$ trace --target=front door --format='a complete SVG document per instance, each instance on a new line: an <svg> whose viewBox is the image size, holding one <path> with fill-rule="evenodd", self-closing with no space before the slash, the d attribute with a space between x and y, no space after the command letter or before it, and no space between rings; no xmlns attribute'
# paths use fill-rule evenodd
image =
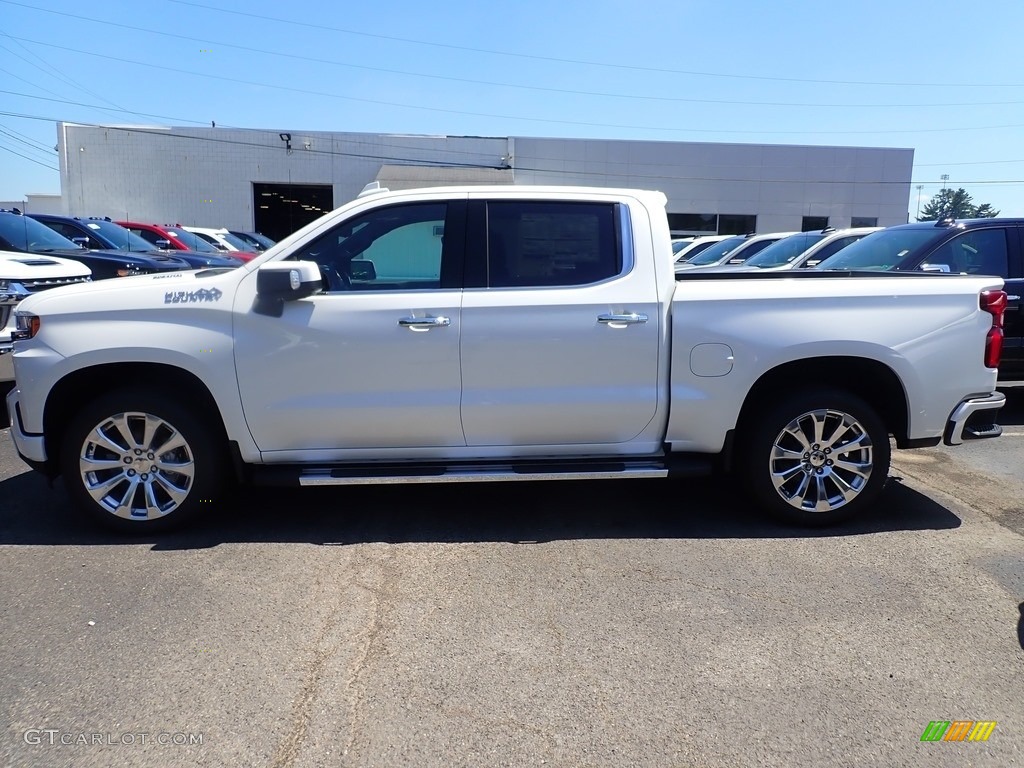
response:
<svg viewBox="0 0 1024 768"><path fill-rule="evenodd" d="M285 304L282 317L269 317L241 307L251 289L240 291L240 306L236 306L235 360L244 415L257 446L264 452L290 452L278 459L335 459L365 457L368 451L465 446L460 420L461 238L442 236L464 208L464 202L404 203L370 210L340 223L298 250L289 258L320 263L326 292Z"/></svg>

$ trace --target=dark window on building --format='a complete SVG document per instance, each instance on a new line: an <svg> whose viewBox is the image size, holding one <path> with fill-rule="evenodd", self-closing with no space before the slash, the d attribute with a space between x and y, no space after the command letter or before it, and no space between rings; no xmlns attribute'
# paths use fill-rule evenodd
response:
<svg viewBox="0 0 1024 768"><path fill-rule="evenodd" d="M670 229L674 234L699 233L717 233L718 216L714 214L691 214L669 213L668 218Z"/></svg>
<svg viewBox="0 0 1024 768"><path fill-rule="evenodd" d="M253 193L254 229L275 240L280 240L328 212L334 209L332 185L306 184L274 184L253 182Z"/></svg>
<svg viewBox="0 0 1024 768"><path fill-rule="evenodd" d="M582 285L614 277L622 271L622 258L616 222L617 207L612 204L557 202L489 202L487 207L488 287L536 287Z"/></svg>
<svg viewBox="0 0 1024 768"><path fill-rule="evenodd" d="M756 223L757 219L756 215L734 214L723 214L719 216L719 225L718 234L725 234L732 235L752 233L756 231Z"/></svg>
<svg viewBox="0 0 1024 768"><path fill-rule="evenodd" d="M876 217L851 217L851 227L857 228L860 227L873 227L877 226L878 218Z"/></svg>
<svg viewBox="0 0 1024 768"><path fill-rule="evenodd" d="M816 216L804 216L802 219L802 231L806 232L811 231L822 230L828 227L829 219L828 217Z"/></svg>

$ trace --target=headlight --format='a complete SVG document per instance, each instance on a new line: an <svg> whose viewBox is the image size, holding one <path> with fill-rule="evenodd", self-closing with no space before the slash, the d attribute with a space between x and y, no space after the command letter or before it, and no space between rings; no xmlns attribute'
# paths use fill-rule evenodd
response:
<svg viewBox="0 0 1024 768"><path fill-rule="evenodd" d="M40 317L30 313L15 311L15 315L16 327L12 334L12 341L28 340L37 335L40 329L41 322Z"/></svg>

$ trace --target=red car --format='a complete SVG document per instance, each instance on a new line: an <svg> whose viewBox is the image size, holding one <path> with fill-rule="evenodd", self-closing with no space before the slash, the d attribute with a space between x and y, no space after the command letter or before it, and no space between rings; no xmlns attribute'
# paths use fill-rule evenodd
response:
<svg viewBox="0 0 1024 768"><path fill-rule="evenodd" d="M159 225L125 221L117 221L116 223L148 241L156 248L162 250L189 250L220 255L226 255L207 241L194 233L175 225ZM248 251L231 251L229 255L245 262L252 260L258 254Z"/></svg>

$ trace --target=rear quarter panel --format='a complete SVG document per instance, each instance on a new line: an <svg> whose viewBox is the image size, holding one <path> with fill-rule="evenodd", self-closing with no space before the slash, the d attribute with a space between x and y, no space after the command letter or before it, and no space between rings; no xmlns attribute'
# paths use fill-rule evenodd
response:
<svg viewBox="0 0 1024 768"><path fill-rule="evenodd" d="M819 357L844 356L879 361L893 370L903 385L909 417L908 438L941 436L950 412L966 397L994 391L997 371L983 367L983 352L992 317L980 309L978 295L982 290L1001 288L1002 280L989 277L935 276L881 277L829 277L823 278L683 280L677 284L672 310L671 408L667 438L674 451L721 451L727 431L734 428L748 392L764 374L787 362ZM856 386L856 382L806 381L807 386Z"/></svg>

